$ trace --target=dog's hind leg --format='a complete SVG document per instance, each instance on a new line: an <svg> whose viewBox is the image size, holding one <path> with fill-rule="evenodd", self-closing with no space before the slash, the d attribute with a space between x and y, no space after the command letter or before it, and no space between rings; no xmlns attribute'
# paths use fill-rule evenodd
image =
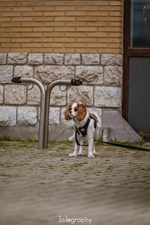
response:
<svg viewBox="0 0 150 225"><path fill-rule="evenodd" d="M88 139L88 156L89 158L93 158L94 157L93 150L93 146L94 142L93 137L92 137Z"/></svg>
<svg viewBox="0 0 150 225"><path fill-rule="evenodd" d="M84 140L81 136L80 140L80 144L81 146L79 148L78 156L82 156L83 154L83 145L82 147L83 143L83 139Z"/></svg>
<svg viewBox="0 0 150 225"><path fill-rule="evenodd" d="M71 142L75 140L75 132L71 133L73 134L67 139Z"/></svg>
<svg viewBox="0 0 150 225"><path fill-rule="evenodd" d="M98 154L95 149L95 141L93 144L93 153L94 155L98 155Z"/></svg>

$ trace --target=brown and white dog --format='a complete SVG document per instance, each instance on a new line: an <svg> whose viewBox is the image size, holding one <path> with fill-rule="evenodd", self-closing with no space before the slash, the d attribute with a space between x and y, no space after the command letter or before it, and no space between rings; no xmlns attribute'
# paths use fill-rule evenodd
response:
<svg viewBox="0 0 150 225"><path fill-rule="evenodd" d="M86 107L83 103L79 102L80 103L74 102L68 105L64 113L65 118L66 120L70 120L72 119L74 121L76 130L75 131L75 138L74 136L75 141L75 145L73 153L70 153L69 156L74 157L72 156L82 155L83 149L83 144L84 138L87 138L88 142L88 157L95 157L93 156L98 154L97 153L95 149L95 144L94 140L98 140L99 136L100 128L100 119L96 113L89 113Z"/></svg>

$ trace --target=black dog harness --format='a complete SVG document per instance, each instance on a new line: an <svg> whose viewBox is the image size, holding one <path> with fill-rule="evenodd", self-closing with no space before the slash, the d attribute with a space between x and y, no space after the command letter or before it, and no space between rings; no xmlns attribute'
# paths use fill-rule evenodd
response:
<svg viewBox="0 0 150 225"><path fill-rule="evenodd" d="M91 116L90 115L87 121L84 126L80 127L76 128L78 127L75 127L75 140L78 146L81 146L79 142L78 143L77 134L79 135L83 135L81 136L85 137L87 136L87 130L91 119L95 120L94 121L94 127L96 130L97 124L97 123L95 119ZM86 145L81 145L84 146L88 146Z"/></svg>
<svg viewBox="0 0 150 225"><path fill-rule="evenodd" d="M96 130L97 124L97 123L95 119L91 116L90 115L87 121L83 127L78 127L80 128L75 127L75 140L77 145L80 146L88 146L86 145L80 145L80 143L79 143L77 138L77 134L79 135L83 135L81 136L86 137L87 133L87 129L90 121L92 118L94 121L94 127ZM145 151L149 151L150 153L150 149L149 148L145 148L137 146L127 145L119 143L107 142L98 140L94 140L100 142L104 144L112 145L118 147L126 148L136 150Z"/></svg>

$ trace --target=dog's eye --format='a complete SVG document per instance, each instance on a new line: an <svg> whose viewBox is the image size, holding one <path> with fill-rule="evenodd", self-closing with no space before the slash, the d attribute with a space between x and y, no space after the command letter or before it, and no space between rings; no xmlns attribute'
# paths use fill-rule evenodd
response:
<svg viewBox="0 0 150 225"><path fill-rule="evenodd" d="M76 109L75 107L75 112L78 111L77 107Z"/></svg>

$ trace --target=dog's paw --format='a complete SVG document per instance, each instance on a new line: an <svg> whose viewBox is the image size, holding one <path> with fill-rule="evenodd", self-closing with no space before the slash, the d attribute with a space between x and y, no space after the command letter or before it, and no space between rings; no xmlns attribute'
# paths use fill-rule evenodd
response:
<svg viewBox="0 0 150 225"><path fill-rule="evenodd" d="M83 153L79 151L77 155L80 156L84 155L83 154Z"/></svg>
<svg viewBox="0 0 150 225"><path fill-rule="evenodd" d="M97 156L98 154L94 149L93 154Z"/></svg>
<svg viewBox="0 0 150 225"><path fill-rule="evenodd" d="M94 158L94 155L91 153L89 153L88 156L90 158Z"/></svg>
<svg viewBox="0 0 150 225"><path fill-rule="evenodd" d="M76 157L78 155L75 153L71 153L67 156L72 157Z"/></svg>

